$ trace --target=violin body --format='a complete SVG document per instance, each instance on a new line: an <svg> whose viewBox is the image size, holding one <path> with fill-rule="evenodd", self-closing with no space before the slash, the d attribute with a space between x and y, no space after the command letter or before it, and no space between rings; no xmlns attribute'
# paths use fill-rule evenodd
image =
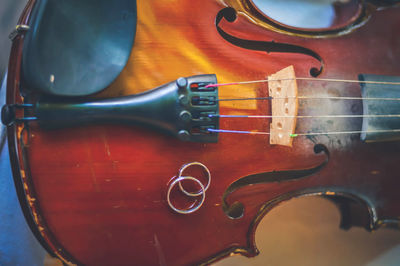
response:
<svg viewBox="0 0 400 266"><path fill-rule="evenodd" d="M292 147L269 144L269 135L219 134L217 143L184 142L161 132L136 125L100 124L49 130L32 123L8 126L9 142L15 181L27 217L36 235L47 249L68 264L89 265L181 265L211 263L232 253L254 256L258 254L254 237L257 224L274 207L290 198L311 195L327 196L344 205L361 210L359 216L347 212L348 226L357 225L372 231L384 225L399 227L400 197L397 189L400 147L398 142L367 143L360 140L359 134L301 136L294 138ZM273 30L256 23L242 12L231 22L223 18L216 24L217 14L227 7L234 8L248 1L206 1L137 1L137 31L130 59L119 77L108 88L92 97L104 98L141 93L181 77L204 74L216 74L219 83L262 79L292 64L298 77L311 77L310 68L323 69L313 75L322 78L355 80L359 74L397 76L400 72L400 22L399 9L394 7L372 12L372 4L363 2L370 17L356 26L330 33ZM201 206L195 212L184 214L175 211L168 205L167 192L184 165L199 162L207 168L212 178ZM302 115L333 114L363 114L362 100L346 100L301 100L297 112ZM298 81L299 95L362 97L358 83L332 83L325 81ZM21 97L20 69L23 35L18 35L13 43L8 80L8 103L34 102L36 97ZM321 60L306 53L267 52L253 49L246 49L224 39L218 31L217 26L238 39L292 44L312 50ZM298 119L296 132L316 131L320 132L361 129L362 118L355 117L347 119ZM270 114L270 101L220 101L220 114ZM219 87L219 98L267 97L268 93L267 83ZM219 119L220 129L269 131L270 119ZM187 197L178 193L174 186L172 200L181 210L199 204L201 197ZM26 22L36 1L31 1L20 20ZM205 183L204 173L195 170L192 175Z"/></svg>

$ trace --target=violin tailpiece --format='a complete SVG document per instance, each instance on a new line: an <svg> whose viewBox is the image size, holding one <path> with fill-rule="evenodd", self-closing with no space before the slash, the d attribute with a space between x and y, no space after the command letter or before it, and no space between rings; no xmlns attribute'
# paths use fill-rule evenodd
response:
<svg viewBox="0 0 400 266"><path fill-rule="evenodd" d="M293 140L290 134L294 134L296 126L296 118L298 110L297 85L295 74L293 66L289 66L269 76L268 77L269 96L272 97L271 104L271 110L272 120L270 124L270 144L277 144L291 147Z"/></svg>

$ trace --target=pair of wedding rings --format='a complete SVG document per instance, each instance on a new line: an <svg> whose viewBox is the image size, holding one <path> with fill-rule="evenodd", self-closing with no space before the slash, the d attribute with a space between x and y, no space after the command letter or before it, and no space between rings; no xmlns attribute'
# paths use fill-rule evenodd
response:
<svg viewBox="0 0 400 266"><path fill-rule="evenodd" d="M206 192L210 185L211 179L211 175L209 169L203 164L199 162L193 162L186 164L181 167L177 176L170 184L167 191L167 202L171 209L178 213L183 214L189 214L194 212L198 210L203 204L206 196ZM170 198L172 189L178 184L179 189L182 193L188 197L201 197L197 204L187 209L182 209L178 208L172 203ZM186 175L184 173L189 168L194 166L199 166L203 169L206 174L207 182L205 186L199 179L192 176ZM185 180L191 181L195 183L200 187L199 191L195 192L190 192L185 189L181 183Z"/></svg>

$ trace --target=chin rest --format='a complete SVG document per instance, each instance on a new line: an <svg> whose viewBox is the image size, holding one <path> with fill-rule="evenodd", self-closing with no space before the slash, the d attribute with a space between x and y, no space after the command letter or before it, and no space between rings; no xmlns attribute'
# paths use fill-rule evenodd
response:
<svg viewBox="0 0 400 266"><path fill-rule="evenodd" d="M29 90L34 90L57 96L84 96L98 92L107 87L120 73L126 64L130 54L134 40L136 28L136 0L38 0L34 7L29 25L30 30L26 33L23 50L22 73L23 88Z"/></svg>

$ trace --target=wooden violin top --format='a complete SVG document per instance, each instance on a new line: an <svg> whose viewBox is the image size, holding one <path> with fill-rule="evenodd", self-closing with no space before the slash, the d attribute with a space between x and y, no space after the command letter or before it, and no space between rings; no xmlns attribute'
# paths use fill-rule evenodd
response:
<svg viewBox="0 0 400 266"><path fill-rule="evenodd" d="M270 28L261 23L256 23L244 12L251 1L174 1L166 3L158 1L137 1L137 31L129 61L119 77L108 88L92 98L108 98L144 92L182 77L204 74L216 74L219 83L261 80L292 64L297 77L312 78L297 81L299 95L309 99L299 99L297 115L308 116L347 114L351 117L298 119L292 147L270 144L269 135L253 133L270 131L271 118L240 118L228 116L258 115L265 116L272 114L270 100L266 99L269 95L267 82L218 87L219 113L229 117L219 117L219 130L245 131L251 134L219 133L217 143L184 142L161 132L137 125L102 124L47 130L34 123L17 123L8 127L10 149L17 186L26 196L27 216L36 227L36 234L49 249L66 263L84 265L173 265L208 264L232 253L254 256L258 253L254 238L256 226L267 212L285 200L305 195L320 195L361 204L367 217L357 224L372 230L386 224L397 227L400 208L397 177L399 142L361 142L359 133L333 134L328 132L361 131L363 110L360 86L357 82L331 82L327 79L357 80L359 74L395 76L400 72L400 39L397 33L400 26L399 10L394 7L375 12L372 4L362 2L364 15L345 30L320 34ZM20 86L20 67L23 34L14 39L8 89L8 104L26 102L37 105L37 92L23 98L19 92L29 89ZM30 8L36 1L31 1L21 20L28 20ZM190 210L198 205L196 211L181 214L175 210ZM331 97L351 97L346 100Z"/></svg>

